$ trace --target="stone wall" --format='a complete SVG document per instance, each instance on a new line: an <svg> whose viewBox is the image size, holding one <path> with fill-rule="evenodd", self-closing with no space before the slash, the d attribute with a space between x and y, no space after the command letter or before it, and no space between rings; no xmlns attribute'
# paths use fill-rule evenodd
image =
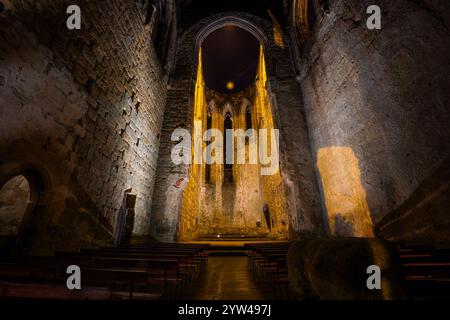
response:
<svg viewBox="0 0 450 320"><path fill-rule="evenodd" d="M71 1L13 1L4 1L7 9L0 17L0 120L1 179L24 168L32 168L41 175L45 183L40 206L44 208L40 222L42 228L32 243L41 248L69 248L110 243L125 189L132 188L137 197L134 234L145 235L149 232L149 211L151 204L166 93L166 81L150 38L151 31L144 24L143 18L146 12L140 12L134 1L79 1L82 15L82 29L70 31L66 28L66 10Z"/></svg>
<svg viewBox="0 0 450 320"><path fill-rule="evenodd" d="M174 241L177 232L180 213L180 207L183 188L189 178L188 173L188 167L181 165L175 166L171 161L171 155L172 147L176 144L170 140L173 132L176 128L191 128L192 124L187 118L187 110L191 104L194 95L193 82L188 78L171 78L167 95L167 105L161 135L161 142L158 160L158 166L155 184L155 189L151 212L151 235L159 240L170 241ZM177 181L182 181L182 185L174 190ZM192 199L195 199L194 195L195 191L192 194Z"/></svg>
<svg viewBox="0 0 450 320"><path fill-rule="evenodd" d="M449 248L450 246L450 234L448 231L450 227L450 217L449 213L450 201L450 161L440 167L431 175L425 179L405 202L387 215L376 225L376 235L392 241L423 245L426 244Z"/></svg>
<svg viewBox="0 0 450 320"><path fill-rule="evenodd" d="M267 62L267 82L265 87L272 111L274 127L280 129L280 180L267 190L285 190L290 237L322 235L328 226L333 235L373 236L373 226L383 220L377 229L385 237L397 240L413 239L416 226L423 225L420 239L445 237L443 229L437 227L445 214L447 176L441 173L450 154L450 122L448 80L450 6L447 1L379 0L374 3L368 0L327 1L327 10L316 0L317 24L301 50L295 51L287 26L270 13L266 18L241 12L225 12L187 23L182 35L178 33L175 1L167 0L163 16L168 21L163 52L168 51L162 68L152 40L152 29L145 22L147 12L134 1L80 1L83 29L70 31L66 27L68 1L3 0L5 11L0 14L0 187L16 175L30 176L34 210L33 228L28 243L44 252L110 243L125 190L130 189L137 195L134 235L142 238L150 234L159 239L173 241L181 228L195 232L199 185L184 189L189 179L199 180L203 169L189 171L189 167L172 165L170 155L174 143L169 140L175 128L192 129L198 53L196 37L216 22L241 24L256 34L264 46ZM366 7L377 3L382 9L382 31L366 29ZM188 224L179 226L183 192L189 195ZM426 209L410 210L411 202ZM328 218L324 224L322 206Z"/></svg>
<svg viewBox="0 0 450 320"><path fill-rule="evenodd" d="M371 235L373 226L387 214L397 208L409 198L422 182L447 161L450 150L450 114L448 106L450 94L448 86L450 40L449 36L450 10L448 1L429 1L381 0L375 1L343 0L330 2L330 13L318 12L319 20L313 34L302 53L300 82L302 87L315 159L328 216L331 232L338 235ZM382 30L369 30L366 26L366 8L374 3L382 8ZM422 222L434 226L439 223L433 219ZM432 217L434 213L431 209L427 214ZM414 219L413 214L407 219Z"/></svg>

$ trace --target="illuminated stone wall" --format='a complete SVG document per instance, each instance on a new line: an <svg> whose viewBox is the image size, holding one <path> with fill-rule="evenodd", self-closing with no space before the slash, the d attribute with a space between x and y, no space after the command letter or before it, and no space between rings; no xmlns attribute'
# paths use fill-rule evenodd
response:
<svg viewBox="0 0 450 320"><path fill-rule="evenodd" d="M448 34L449 16L449 2L377 1L382 10L382 31L370 31L366 26L366 9L374 1L347 0L330 2L330 13L318 12L318 23L313 34L302 52L300 82L302 86L313 150L331 233L339 235L373 236L372 227L390 212L402 206L420 185L449 159L450 145L450 123L448 79L448 49L450 45ZM428 219L420 211L395 216L396 224L384 229L388 238L399 240L403 237L395 237L395 232L402 233L409 239L413 238L414 230L429 230L421 233L425 239L427 233L436 235L439 222L431 218L435 214L442 217L442 208L434 213L431 205ZM439 193L436 189L429 194Z"/></svg>
<svg viewBox="0 0 450 320"><path fill-rule="evenodd" d="M189 239L202 233L241 230L269 233L261 209L266 203L274 219L273 238L322 236L328 227L331 234L373 236L373 226L382 221L377 231L388 238L396 240L433 237L445 239L448 228L447 197L450 126L448 78L448 49L449 2L443 1L379 0L382 11L382 31L369 31L365 26L367 0L329 1L329 13L314 0L317 16L316 30L295 30L306 38L299 42L287 33L295 26L280 18L280 13L250 7L247 12L220 13L218 8L187 17L176 17L175 0L166 0L167 62L162 64L152 39L154 29L144 21L146 13L139 5L140 1L78 1L82 11L82 31L68 31L66 25L68 0L57 1L5 0L0 22L0 184L28 169L34 172L43 182L39 190L37 231L30 242L43 253L58 250L110 244L125 189L132 188L137 197L134 236L145 238L150 234L159 240L170 241ZM280 129L280 172L270 177L258 176L259 168L252 165L234 166L235 186L224 185L221 165L212 165L211 184L205 184L205 165L184 166L171 164L172 134L175 128L186 128L193 133L195 120L205 121L205 110L213 107L213 125L223 129L223 108L235 109L233 119L236 127L245 127L244 105L251 106L255 127ZM225 99L208 93L199 77L198 35L214 28L214 23L239 25L259 38L264 49L257 84L242 93ZM297 27L304 28L309 24L304 0L297 0L300 20ZM302 49L297 51L294 45L302 42ZM177 20L184 26L177 29Z"/></svg>
<svg viewBox="0 0 450 320"><path fill-rule="evenodd" d="M272 226L271 235L276 238L282 239L288 237L289 220L287 208L286 187L280 173L279 167L272 175L264 175L260 177L262 203L267 205L270 211ZM258 122L258 129L266 129L269 131L273 129L279 129L275 126L274 119L274 115L269 98L267 90L267 82L268 80L266 66L266 58L263 50L261 47L258 70L258 75L256 83L256 89L255 106L256 112L255 116ZM273 145L271 139L267 139L269 149L280 147L276 145ZM279 162L279 159L274 160Z"/></svg>
<svg viewBox="0 0 450 320"><path fill-rule="evenodd" d="M223 231L227 223L220 225L219 220L201 227L201 223L223 217L222 195L228 194L232 197L233 191L222 190L222 185L216 180L222 178L215 172L222 172L218 166L211 165L212 183L219 185L215 188L200 186L200 194L208 205L208 219L201 220L189 209L178 211L179 203L185 202L181 193L177 193L175 198L168 192L176 181L189 182L183 192L194 207L201 211L195 195L198 187L192 181L204 181L204 167L189 171L189 167L172 165L170 158L170 151L176 143L171 141L172 131L177 128L186 128L193 132L193 121L198 64L197 36L211 24L223 21L235 24L244 22L259 28L264 41L267 78L265 84L260 83L258 91L265 93L259 106L271 105L273 126L280 129L280 175L272 179L261 178L250 183L252 187L247 189L244 193L237 192L233 200L236 205L242 207L247 200L244 196L256 199L247 204L249 210L229 209L238 224L245 225L245 217L249 217L247 231L256 225L255 221L261 220L264 229L264 220L261 210L261 203L267 202L279 228L273 228L273 237L284 237L289 233L290 237L309 237L323 234L325 230L323 220L319 191L314 166L300 87L296 80L290 48L291 42L280 23L273 17L266 19L246 13L224 13L211 16L196 23L185 29L179 38L175 66L169 82L167 104L161 139L154 196L151 213L151 235L159 240L176 241L178 234L182 240L195 238L198 234L211 231L211 225L218 225ZM242 167L240 172L235 170L234 175L237 182L255 178L252 169ZM255 100L256 88L254 94L247 95L247 99L254 108L258 105ZM243 99L236 98L237 102L229 103L232 107L240 109ZM285 196L283 201L276 197L271 197L270 194L283 194L283 188ZM213 122L224 124L218 115L213 117ZM241 114L233 119L243 125ZM216 108L222 108L226 103L221 104L215 101ZM214 217L214 206L221 208ZM253 195L249 190L258 190ZM256 27L247 27L252 31ZM196 177L190 176L192 171Z"/></svg>
<svg viewBox="0 0 450 320"><path fill-rule="evenodd" d="M199 232L198 227L199 218L201 193L202 179L202 165L194 160L203 157L202 151L198 149L193 140L198 136L193 132L192 137L191 156L190 154L192 164L184 166L188 172L187 184L182 194L181 205L178 209L180 213L174 216L179 220L175 223L179 224L177 239L181 241L195 239ZM201 50L199 50L198 57L198 68L194 96L193 121L193 125L203 138L203 128L201 125L204 119L206 112L206 101L204 81L203 76L202 59Z"/></svg>
<svg viewBox="0 0 450 320"><path fill-rule="evenodd" d="M256 153L263 146L258 144L258 132L254 133L255 143L251 143L245 144L246 158L244 164L239 164L237 152L239 140L235 137L234 145L233 183L225 181L223 164L210 164L211 171L210 180L206 181L206 164L190 166L189 175L189 181L183 193L179 233L178 240L191 240L202 235L232 233L263 235L275 239L286 239L288 235L288 229L285 192L279 169L269 175L261 175L262 164L252 164L249 160L250 154L249 149L253 147ZM232 116L234 130L247 130L245 115L248 109L252 114L252 130L266 129L270 133L274 126L271 107L266 89L267 78L264 53L261 46L257 80L255 84L242 92L234 94L221 94L204 88L200 50L195 96L194 111L194 121L202 121L202 138L207 128L206 123L208 114L212 119L211 128L219 130L225 138L224 124L225 114L229 112ZM264 205L268 208L270 213L269 226L263 212ZM268 152L273 148L278 149L277 145L271 145L271 139L268 137ZM205 150L207 143L203 142L201 147ZM278 156L274 160L278 166ZM223 148L221 140L219 151ZM192 156L196 158L196 150Z"/></svg>
<svg viewBox="0 0 450 320"><path fill-rule="evenodd" d="M352 149L347 147L330 147L318 149L317 164L321 179L325 204L327 211L331 233L335 235L364 237L365 236L373 236L372 223L369 208L367 202L366 194L361 182L361 175L359 163Z"/></svg>
<svg viewBox="0 0 450 320"><path fill-rule="evenodd" d="M5 1L6 10L0 17L0 156L0 180L22 169L34 168L45 182L45 190L41 190L40 209L36 238L32 240L33 245L46 252L54 248L76 249L81 246L104 245L110 243L125 189L132 188L137 197L134 235L143 237L149 233L149 211L151 205L167 86L165 76L151 39L151 29L144 22L144 14L134 1L78 1L82 16L82 30L69 31L66 27L67 7L74 3L69 1Z"/></svg>

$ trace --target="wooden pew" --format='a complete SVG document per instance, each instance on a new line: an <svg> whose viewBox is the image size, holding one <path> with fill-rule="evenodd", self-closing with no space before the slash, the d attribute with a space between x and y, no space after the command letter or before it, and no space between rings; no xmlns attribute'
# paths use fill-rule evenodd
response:
<svg viewBox="0 0 450 320"><path fill-rule="evenodd" d="M429 245L412 245L406 246L398 243L397 247L398 253L403 269L408 297L414 299L433 299L450 298L450 249L438 249Z"/></svg>
<svg viewBox="0 0 450 320"><path fill-rule="evenodd" d="M280 298L286 298L290 297L288 280L287 259L287 251L289 246L289 242L284 242L280 243L254 243L246 244L249 264L256 278L262 278L274 291Z"/></svg>
<svg viewBox="0 0 450 320"><path fill-rule="evenodd" d="M111 298L111 292L109 288L105 287L85 287L81 290L68 290L66 286L50 284L26 283L18 283L0 282L0 299L34 299L67 300L107 300Z"/></svg>
<svg viewBox="0 0 450 320"><path fill-rule="evenodd" d="M143 258L109 257L102 257L78 255L74 254L75 255L50 257L35 257L27 263L30 265L51 266L57 265L60 269L59 278L69 265L77 265L81 268L83 283L92 284L109 283L116 286L123 285L128 282L124 280L129 276L130 291L133 291L135 286L153 286L156 288L163 288L163 295L168 298L170 293L177 294L182 280L179 273L179 261L175 259ZM104 276L99 271L97 278L95 275L91 276L91 270L95 270L94 274L99 270L105 270Z"/></svg>
<svg viewBox="0 0 450 320"><path fill-rule="evenodd" d="M165 244L157 243L144 247L107 247L99 249L89 249L78 252L60 252L52 257L32 257L25 259L14 259L0 263L0 281L14 281L22 288L28 284L32 285L37 284L56 288L65 287L65 282L67 278L66 269L69 265L76 265L81 268L82 276L82 286L110 288L110 299L123 298L156 298L161 297L161 292L165 298L177 296L177 292L182 290L183 285L203 270L207 261L207 249L210 245L203 245ZM30 292L34 291L30 287Z"/></svg>
<svg viewBox="0 0 450 320"><path fill-rule="evenodd" d="M201 273L201 264L203 262L196 258L192 253L184 251L158 251L154 252L150 251L146 252L134 252L118 251L100 250L102 251L94 250L83 250L80 252L73 253L71 252L57 253L57 256L80 256L82 255L87 256L106 257L128 258L132 258L143 259L147 258L162 259L177 259L179 262L179 273L186 274L191 278L195 275Z"/></svg>
<svg viewBox="0 0 450 320"><path fill-rule="evenodd" d="M82 260L86 260L90 261L90 266L95 265L106 267L143 269L158 277L164 277L167 285L171 282L173 284L181 281L181 285L187 285L188 281L192 279L195 271L189 266L189 256L184 254L131 254L121 253L115 254L100 252L63 252L56 255L62 261L69 263L75 259ZM176 261L176 263L168 263L168 261ZM184 289L181 286L180 290Z"/></svg>
<svg viewBox="0 0 450 320"><path fill-rule="evenodd" d="M160 285L166 281L162 278L155 278L155 276L144 270L122 269L110 269L90 267L82 267L81 273L82 275L82 288L94 286L107 287L111 289L111 298L118 296L124 297L123 288L127 288L127 295L130 300L139 294L135 292L135 287L140 286L148 287L155 285ZM36 261L36 265L30 265L21 263L4 265L6 264L0 262L0 280L13 280L17 283L23 286L28 283L37 284L47 284L52 288L57 288L62 287L69 291L66 286L67 275L65 272L67 265L62 262L46 265ZM158 299L162 296L159 290L151 292L147 292L146 298ZM168 290L167 283L164 290ZM46 258L45 263L50 263Z"/></svg>
<svg viewBox="0 0 450 320"><path fill-rule="evenodd" d="M121 252L125 251L128 253L134 252L138 253L143 252L159 252L163 251L166 252L185 252L193 253L196 257L201 263L202 271L206 264L208 255L207 250L209 247L209 245L198 244L170 244L159 243L157 244L153 244L146 247L102 247L101 250L105 252L107 251L112 252Z"/></svg>

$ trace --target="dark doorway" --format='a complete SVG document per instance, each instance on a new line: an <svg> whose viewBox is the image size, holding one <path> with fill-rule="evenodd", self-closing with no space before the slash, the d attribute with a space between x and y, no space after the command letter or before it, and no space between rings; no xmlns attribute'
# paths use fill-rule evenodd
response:
<svg viewBox="0 0 450 320"><path fill-rule="evenodd" d="M120 209L115 232L114 239L114 245L117 246L124 245L128 245L131 243L132 233L134 227L135 215L135 209L134 211L137 196L131 193L132 189L125 190L124 196L123 203Z"/></svg>
<svg viewBox="0 0 450 320"><path fill-rule="evenodd" d="M208 164L208 162L205 166L205 180L207 183L211 182L211 164ZM212 128L212 117L211 113L208 113L207 118L207 125L206 129L209 130Z"/></svg>
<svg viewBox="0 0 450 320"><path fill-rule="evenodd" d="M266 222L266 224L269 229L269 231L271 231L272 225L272 223L270 215L270 211L268 206L266 203L263 208L264 217Z"/></svg>

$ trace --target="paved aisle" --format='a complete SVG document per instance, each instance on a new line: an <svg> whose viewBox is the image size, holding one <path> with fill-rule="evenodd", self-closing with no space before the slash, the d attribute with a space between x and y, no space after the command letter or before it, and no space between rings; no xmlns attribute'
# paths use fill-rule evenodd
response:
<svg viewBox="0 0 450 320"><path fill-rule="evenodd" d="M271 291L256 282L248 266L246 257L242 256L209 256L207 268L196 284L189 288L185 294L185 299L212 300L260 300L272 298Z"/></svg>

